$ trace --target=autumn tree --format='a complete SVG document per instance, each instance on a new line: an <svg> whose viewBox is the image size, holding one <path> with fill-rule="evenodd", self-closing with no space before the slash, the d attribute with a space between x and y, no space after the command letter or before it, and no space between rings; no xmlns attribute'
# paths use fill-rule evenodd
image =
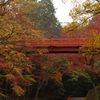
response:
<svg viewBox="0 0 100 100"><path fill-rule="evenodd" d="M29 60L29 58L27 58L25 54L16 52L14 51L11 52L6 54L4 52L1 58L0 64L2 64L0 72L1 74L1 80L0 78L1 83L5 86L2 89L3 92L4 90L7 94L4 95L10 94L8 93L8 89L10 92L12 89L13 93L14 93L18 96L22 96L26 91L28 87L28 86L32 84L32 80L34 83L35 81L32 77L31 79L30 73L31 75L31 70L33 69Z"/></svg>
<svg viewBox="0 0 100 100"><path fill-rule="evenodd" d="M63 28L65 33L69 33L68 32L75 34L74 35L78 33L83 37L85 36L86 45L80 48L80 53L82 54L82 58L80 58L77 60L73 61L74 66L70 68L70 72L71 70L72 69L75 74L83 75L87 75L84 77L89 77L91 81L94 88L94 89L90 91L88 95L86 100L92 100L90 99L97 100L95 99L99 100L100 98L97 94L99 93L98 89L99 89L100 82L99 81L100 77L99 76L99 67L100 51L100 37L99 24L100 8L100 2L98 0L92 1L94 0L87 0L83 2L77 2L77 0L73 0L73 4L74 4L73 8L70 13L70 15L73 19L73 22L67 26ZM76 62L79 61L81 62ZM83 64L80 64L81 63ZM75 71L76 70L78 71ZM94 98L91 98L92 97Z"/></svg>
<svg viewBox="0 0 100 100"><path fill-rule="evenodd" d="M31 78L31 70L33 69L31 63L31 62L27 56L23 53L22 52L26 52L28 48L29 49L35 49L29 47L32 39L35 39L35 41L38 39L42 39L43 35L42 36L42 31L38 30L35 29L34 22L31 22L31 19L26 15L29 13L33 12L34 10L33 5L37 4L36 3L30 0L29 1L19 0L12 0L4 1L6 0L1 0L0 3L1 10L0 11L1 12L0 19L0 55L1 61L0 59L1 69L1 76L0 80L2 84L1 85L1 89L2 88L1 92L4 91L8 92L7 91L7 89L5 90L5 89L2 85L3 84L7 83L9 87L9 91L10 90L18 96L22 96L26 91L28 86L31 85L32 81L34 81L35 82L33 78ZM0 95L4 96L3 94ZM19 50L20 52L18 52Z"/></svg>
<svg viewBox="0 0 100 100"><path fill-rule="evenodd" d="M11 2L11 4L12 8L10 12L8 12L3 18L1 15L1 39L3 39L2 43L3 41L4 43L4 40L8 41L9 38L9 42L14 41L14 46L15 44L15 42L18 43L17 41L24 41L24 43L22 42L21 45L24 45L25 44L27 46L30 44L28 43L32 41L30 40L34 38L36 40L38 38L42 38L43 34L42 36L42 31L38 30L36 30L34 25L32 24L35 22L31 22L31 20L27 15L27 14L32 12L33 10L34 12L34 9L32 5L33 5L37 4L33 2L31 4L31 1L22 1L22 4L21 1L16 1L18 2L14 1L16 2ZM27 10L25 10L26 8L26 6L28 6ZM13 44L12 42L12 44L10 43L12 46ZM19 46L20 44L20 43L18 44ZM31 12L30 10L31 8Z"/></svg>
<svg viewBox="0 0 100 100"><path fill-rule="evenodd" d="M73 59L72 62L72 66L67 69L67 71L68 69L70 73L74 73L75 74L74 77L77 75L86 77L90 80L92 84L94 89L89 92L89 95L87 96L87 100L91 100L91 98L89 97L94 96L94 98L98 98L99 98L98 94L96 97L95 95L97 94L94 94L94 90L95 88L97 93L100 92L96 89L99 88L100 83L99 78L100 80L99 73L100 70L99 69L100 62L99 64L100 54L100 43L99 39L100 41L99 27L98 29L99 25L99 20L98 17L100 16L96 17L95 17L91 23L87 26L85 31L81 32L83 33L87 35L87 36L85 40L86 41L86 45L85 45L80 48L80 52L81 56L78 55L80 54L74 55L72 55L71 59ZM94 23L93 25L94 21L95 19L95 23L97 22L96 26ZM91 91L92 91L93 95L91 95ZM96 21L97 19L98 21ZM94 100L96 99L92 99Z"/></svg>
<svg viewBox="0 0 100 100"><path fill-rule="evenodd" d="M30 55L30 59L33 59L33 63L34 65L34 61L36 66L35 73L36 73L35 76L33 76L36 80L38 84L36 93L35 100L37 100L38 95L39 95L42 88L46 89L45 88L49 85L47 84L52 80L53 80L59 83L60 85L62 82L62 77L63 73L68 66L69 66L71 65L67 62L67 58L60 55L58 56L56 56L52 54L50 55L40 55L42 56L38 55L37 56L35 55ZM35 60L34 59L35 56Z"/></svg>
<svg viewBox="0 0 100 100"><path fill-rule="evenodd" d="M73 80L77 79L77 81L79 77L83 77L87 79L87 82L88 80L90 84L91 82L92 87L89 89L91 89L87 95L87 99L85 100L92 100L88 98L91 98L91 96L95 98L99 98L99 96L97 94L99 93L98 89L96 88L99 88L100 84L100 76L99 74L100 70L99 65L100 67L100 62L99 58L100 59L99 53L98 51L98 55L96 51L92 52L91 51L89 47L87 51L86 48L84 53L81 53L84 55L75 54L77 55L71 55L73 56L69 58L71 58L70 62L73 64L68 68L66 69L65 74L67 70L67 74L71 76ZM97 99L92 99L95 100ZM94 93L98 93L96 94Z"/></svg>
<svg viewBox="0 0 100 100"><path fill-rule="evenodd" d="M66 32L71 32L72 34L75 30L79 31L80 34L80 30L84 29L84 27L88 25L92 19L93 17L97 16L100 12L100 5L99 7L100 3L98 0L93 1L95 0L90 0L80 1L80 2L77 0L73 0L71 1L73 5L73 7L71 11L70 10L69 16L71 16L73 20L73 22L69 24L68 28L69 27L68 29L66 25L64 28L65 31L66 29Z"/></svg>
<svg viewBox="0 0 100 100"><path fill-rule="evenodd" d="M15 0L6 0L8 1L4 0L0 0L0 16L4 16L6 13L10 11L10 8L9 10L7 6L10 5L11 2Z"/></svg>

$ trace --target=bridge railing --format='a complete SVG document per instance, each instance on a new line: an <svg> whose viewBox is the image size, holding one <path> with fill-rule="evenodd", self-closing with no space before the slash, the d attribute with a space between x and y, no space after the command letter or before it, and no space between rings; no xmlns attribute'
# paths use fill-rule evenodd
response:
<svg viewBox="0 0 100 100"><path fill-rule="evenodd" d="M62 47L67 46L81 46L85 44L85 40L82 38L73 38L59 39L55 39L51 38L53 39L48 39L43 41L39 40L41 41L31 41L31 46L34 47L43 47L56 46L61 46L59 47L64 46Z"/></svg>

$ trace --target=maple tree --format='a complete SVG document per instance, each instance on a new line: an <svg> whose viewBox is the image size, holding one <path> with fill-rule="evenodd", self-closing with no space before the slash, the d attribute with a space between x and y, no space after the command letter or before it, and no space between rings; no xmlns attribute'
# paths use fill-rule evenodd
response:
<svg viewBox="0 0 100 100"><path fill-rule="evenodd" d="M1 68L2 68L1 72L4 72L0 75L2 76L1 79L2 82L1 87L2 89L2 84L5 83L9 89L18 96L22 96L26 91L29 85L31 85L32 82L36 82L35 81L33 77L31 79L31 75L33 76L31 73L32 69L34 68L29 59L24 53L22 53L34 48L29 47L31 42L31 40L40 41L38 40L44 39L43 33L45 33L44 31L37 29L36 22L32 19L36 18L35 16L31 17L33 13L35 13L37 8L42 7L40 8L44 7L42 3L33 2L32 0L27 0L29 1L23 0L9 0L7 1L3 0L1 1L0 2L0 15L1 13L0 18L0 42L1 66L2 64ZM58 74L61 76L61 73L56 71L54 73L53 71L54 77L51 78L54 79L57 81L61 81L61 78L58 79L56 78ZM42 79L42 81L46 80L43 74ZM8 91L6 88L4 92L6 92ZM6 63L4 65L4 67L2 63ZM5 87L6 86L3 86L3 90ZM1 95L3 96L3 94L0 94ZM2 79L3 77L4 81ZM6 94L8 93L3 93ZM38 20L37 18L36 20ZM5 82L6 80L6 84ZM18 52L19 51L21 52ZM34 64L35 66L35 63ZM46 74L45 75L46 77ZM8 84L10 85L7 85ZM41 84L40 85L41 87Z"/></svg>
<svg viewBox="0 0 100 100"><path fill-rule="evenodd" d="M73 22L65 26L63 29L65 36L64 38L74 37L78 37L87 38L85 39L86 43L87 44L80 48L80 50L81 56L77 55L76 54L74 58L74 56L70 59L74 59L72 61L72 66L67 69L68 71L69 69L69 73L73 73L75 74L74 77L75 79L75 75L79 74L77 75L81 76L82 75L86 77L90 80L92 84L94 89L89 92L86 100L91 100L91 99L95 100L100 98L99 97L97 94L100 92L98 90L100 85L99 78L100 80L99 72L100 72L99 68L100 64L99 62L100 56L100 32L99 28L100 20L100 4L99 0L94 0L96 1L91 0L87 0L83 2L76 2L79 0L73 0L74 7L73 8L70 13L70 15L73 19ZM68 35L71 34L70 36ZM95 91L97 92L94 92ZM94 98L91 98L92 97Z"/></svg>
<svg viewBox="0 0 100 100"><path fill-rule="evenodd" d="M79 53L80 51L81 56L77 55L72 56L74 55L72 55L71 59L75 59L71 61L73 62L72 67L69 67L69 72L72 71L72 72L70 73L74 73L73 71L77 70L75 73L80 75L84 75L84 72L88 74L91 79L91 81L93 85L94 88L97 81L99 78L99 64L100 52L99 47L100 49L100 44L99 39L100 41L99 37L100 38L99 30L98 25L100 24L96 24L94 27L94 24L92 22L94 22L94 20L96 20L98 19L97 23L99 23L99 19L98 18L100 16L94 18L94 19L85 29L87 29L83 31L79 34L85 34L87 35L85 41L86 41L86 45L85 45L81 47Z"/></svg>
<svg viewBox="0 0 100 100"><path fill-rule="evenodd" d="M80 76L83 75L83 76L86 75L85 77L86 77L90 78L91 82L94 88L99 82L98 78L99 80L99 66L98 68L99 64L99 58L95 58L95 57L93 54L90 58L90 56L86 57L81 55L73 55L73 58L71 58L72 60L71 59L72 63L72 66L68 68L69 72L70 73L74 73L80 75ZM98 83L97 81L98 79Z"/></svg>
<svg viewBox="0 0 100 100"><path fill-rule="evenodd" d="M68 32L73 33L75 31L76 33L76 30L80 32L83 28L84 31L84 27L85 27L89 24L92 19L93 18L99 14L100 14L100 2L97 0L93 1L95 0L87 0L79 2L78 0L69 0L72 2L73 6L73 8L71 10L69 14L69 16L71 16L73 20L73 22L68 25L67 24L64 28L64 32Z"/></svg>
<svg viewBox="0 0 100 100"><path fill-rule="evenodd" d="M28 86L31 85L32 82L36 82L35 81L32 77L31 79L31 71L33 68L29 59L24 53L22 53L23 51L26 52L30 45L31 40L33 39L37 40L38 39L43 39L42 31L35 29L35 27L33 23L29 17L26 15L31 12L35 10L34 9L32 5L35 5L36 3L30 0L29 1L19 0L9 0L7 1L3 0L1 1L0 2L0 13L1 11L0 20L0 58L1 58L0 62L1 66L0 65L1 71L0 69L1 75L0 73L1 77L0 80L2 84L1 85L2 91L7 92L7 89L5 89L5 85L11 90L13 90L13 94L14 93L18 96L22 96L26 91ZM0 95L4 96L3 95L1 92ZM8 93L4 93L5 95ZM21 52L17 52L20 51L21 49ZM3 83L4 85L4 86L2 85ZM32 47L31 49L33 49ZM7 85L8 84L10 85Z"/></svg>
<svg viewBox="0 0 100 100"><path fill-rule="evenodd" d="M0 16L4 16L6 13L10 11L11 10L7 8L7 4L8 5L13 1L15 0L10 0L4 1L6 0L0 0Z"/></svg>
<svg viewBox="0 0 100 100"><path fill-rule="evenodd" d="M79 76L83 76L85 77L92 83L93 89L89 91L87 95L86 100L92 100L90 99L96 100L97 97L99 100L99 94L98 96L99 91L98 91L100 84L100 73L99 75L100 69L99 70L100 62L99 64L100 54L100 43L99 39L100 41L100 35L99 24L100 19L99 19L100 17L99 12L98 14L94 16L91 20L86 26L82 28L77 25L78 26L77 28L75 24L75 28L74 26L73 28L74 24L71 23L67 28L67 26L63 28L65 36L65 37L69 38L70 37L76 37L74 38L79 37L86 38L85 41L86 41L86 45L85 45L80 48L80 52L81 56L79 55L75 55L71 57L72 61L72 66L67 69L67 74L69 70L69 75L70 73L73 77L74 80L75 76L77 79L77 74L79 78ZM76 24L78 23L74 23ZM68 33L69 31L69 35ZM91 98L92 97L94 98Z"/></svg>
<svg viewBox="0 0 100 100"><path fill-rule="evenodd" d="M27 0L8 0L6 3L5 0L2 0L2 3L0 0L0 54L0 66L1 72L0 79L1 83L0 86L2 89L2 84L5 83L5 78L9 87L6 88L8 88L16 94L16 95L21 96L25 93L28 87L34 82L35 82L34 78L35 78L38 83L37 91L35 100L36 100L39 92L42 86L44 85L46 86L49 80L54 80L60 83L62 80L62 75L65 74L71 74L75 77L76 74L80 75L84 75L84 76L89 78L93 84L94 88L99 82L98 79L100 78L99 73L100 69L99 68L99 63L100 53L98 49L99 49L100 45L99 15L99 2L93 4L89 1L85 2L82 7L78 3L76 7L72 10L70 14L74 20L73 22L68 25L68 26L63 28L65 33L72 33L74 34L70 37L87 37L90 38L86 40L87 44L80 49L80 53L82 53L84 57L77 55L79 56L73 56L71 60L67 62L66 56L65 58L61 56L62 57L53 56L53 55L46 58L42 55L41 57L39 53L40 59L35 53L35 56L31 55L32 57L27 56L23 53L21 52L26 52L27 50L34 49L34 48L29 48L31 40L35 39L33 40L39 41L40 39L44 39L43 34L46 33L45 28L44 26L42 30L39 26L42 21L43 20L37 20L41 18L39 15L37 19L36 20L36 15L35 17L34 12L37 16L39 11L37 8L41 7L43 11L45 11L43 8L47 9L47 5L46 8L42 3L47 2L45 0L41 1L41 3L38 3L31 0L25 1ZM95 18L90 21L90 19L88 20L92 15L93 18L95 14ZM85 30L81 32L82 29L87 29ZM18 50L22 50L20 52L16 51ZM0 95L2 95L3 96L4 95L0 93ZM41 15L42 11L39 14ZM92 4L92 6L88 6ZM50 26L54 27L53 25ZM66 35L69 37L71 36ZM30 61L31 59L32 63ZM34 77L33 74L32 73L34 73ZM75 16L77 15L78 17ZM35 25L38 24L37 26ZM94 51L96 52L91 52Z"/></svg>
<svg viewBox="0 0 100 100"><path fill-rule="evenodd" d="M5 36L2 36L2 38L11 38L11 40L16 40L14 39L19 40L17 39L21 40L22 40L22 39L27 41L29 38L30 40L34 38L36 39L37 38L42 38L42 34L40 33L43 31L37 30L36 30L34 25L32 24L35 22L31 22L31 20L27 15L28 13L32 13L33 10L34 12L34 7L33 9L32 4L35 5L35 3L30 1L26 1L28 2L21 0L23 1L21 5L21 1L16 1L11 3L11 4L13 8L12 7L11 12L8 12L5 16L1 17L1 33L2 31L1 35L6 35L5 34L5 32L7 36L3 37ZM9 25L10 27L7 26ZM28 5L28 9L27 7ZM20 7L17 7L18 6ZM37 33L39 34L36 34Z"/></svg>
<svg viewBox="0 0 100 100"><path fill-rule="evenodd" d="M35 100L37 100L38 95L40 91L43 86L45 87L47 86L49 81L52 80L53 80L59 83L62 83L62 78L64 70L65 72L66 67L70 66L71 65L67 62L66 57L60 56L62 55L56 56L52 54L50 55L40 55L42 56L38 55L36 57L36 53L35 55L30 55L30 59L34 60L32 61L34 62L32 63L36 65L36 69L34 70L35 72L35 76L33 76L37 82L38 84L36 93ZM36 58L35 59L35 60L32 59Z"/></svg>
<svg viewBox="0 0 100 100"><path fill-rule="evenodd" d="M31 62L27 56L26 58L26 55L22 53L16 51L12 51L8 53L4 52L2 52L4 53L0 55L0 84L1 82L0 87L0 92L4 94L1 94L1 96L3 96L5 98L12 98L12 96L19 96L19 97L23 95L24 95L24 93L28 90L26 89L36 81L31 77L31 72L33 69L32 64L31 66ZM9 94L10 91L10 96Z"/></svg>

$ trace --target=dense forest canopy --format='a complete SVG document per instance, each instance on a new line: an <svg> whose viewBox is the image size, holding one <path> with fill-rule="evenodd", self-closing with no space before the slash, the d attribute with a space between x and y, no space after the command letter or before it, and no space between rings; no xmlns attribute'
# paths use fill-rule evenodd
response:
<svg viewBox="0 0 100 100"><path fill-rule="evenodd" d="M3 100L26 100L30 99L39 100L37 99L44 100L65 100L69 95L74 96L86 96L86 100L91 100L91 97L93 97L93 100L100 100L99 92L100 86L100 4L99 0L84 0L83 2L79 2L79 0L70 0L73 4L73 9L71 10L69 15L73 18L73 22L70 23L64 27L61 26L59 22L55 16L55 9L52 0L38 0L40 1L34 0L0 0L0 99ZM75 54L47 54L41 49L40 51L30 46L30 44L33 40L38 42L43 41L48 38L74 38L85 38L86 44L79 49L79 53ZM28 51L32 51L33 49L38 51L29 53ZM67 3L67 0L62 0L62 2ZM32 43L35 44L35 42Z"/></svg>

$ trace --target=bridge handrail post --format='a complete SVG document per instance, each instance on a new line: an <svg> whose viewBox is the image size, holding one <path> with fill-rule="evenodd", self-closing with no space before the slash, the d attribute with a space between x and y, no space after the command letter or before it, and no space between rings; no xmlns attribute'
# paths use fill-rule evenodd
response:
<svg viewBox="0 0 100 100"><path fill-rule="evenodd" d="M78 45L81 46L81 38L78 38Z"/></svg>
<svg viewBox="0 0 100 100"><path fill-rule="evenodd" d="M78 45L80 45L80 38L78 38Z"/></svg>
<svg viewBox="0 0 100 100"><path fill-rule="evenodd" d="M51 44L53 47L54 43L54 38L51 38Z"/></svg>

